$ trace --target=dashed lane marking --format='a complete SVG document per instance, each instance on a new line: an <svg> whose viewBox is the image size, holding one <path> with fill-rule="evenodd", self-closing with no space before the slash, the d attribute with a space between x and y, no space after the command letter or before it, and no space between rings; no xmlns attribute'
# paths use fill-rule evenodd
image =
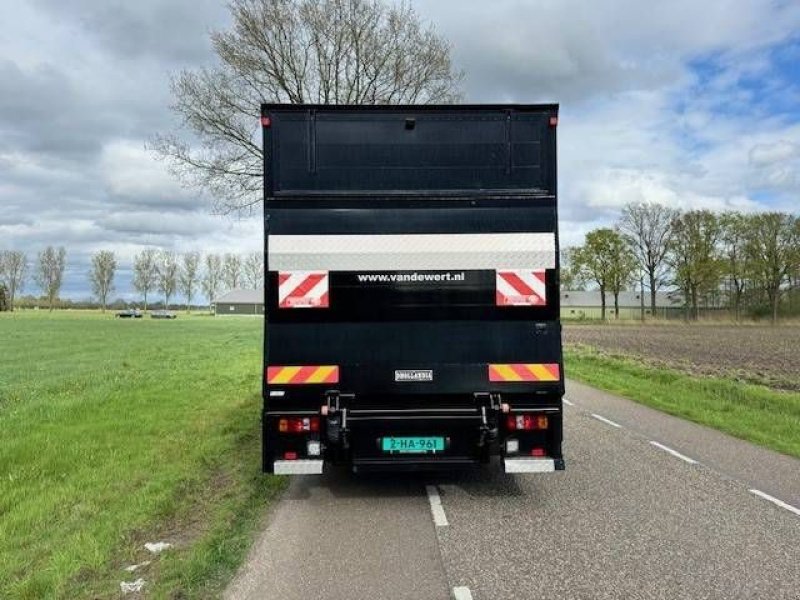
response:
<svg viewBox="0 0 800 600"><path fill-rule="evenodd" d="M431 509L432 516L435 524L438 527L449 525L446 515L444 511L437 487L433 485L427 485L426 489Z"/></svg>
<svg viewBox="0 0 800 600"><path fill-rule="evenodd" d="M698 464L698 461L695 460L672 449L656 441L650 441L649 443L654 446L670 454L675 457L680 459L690 464Z"/></svg>
<svg viewBox="0 0 800 600"><path fill-rule="evenodd" d="M464 586L453 587L453 596L454 600L473 600L471 592L469 588Z"/></svg>
<svg viewBox="0 0 800 600"><path fill-rule="evenodd" d="M567 405L570 406L574 406L574 403L569 400L565 398L563 398L563 402Z"/></svg>
<svg viewBox="0 0 800 600"><path fill-rule="evenodd" d="M800 509L799 509L757 489L749 489L750 492L764 499L769 501L778 506L795 514L796 515L800 516Z"/></svg>
<svg viewBox="0 0 800 600"><path fill-rule="evenodd" d="M623 427L619 424L598 414L594 413L591 413L591 416L596 419L600 421L616 428L621 428Z"/></svg>

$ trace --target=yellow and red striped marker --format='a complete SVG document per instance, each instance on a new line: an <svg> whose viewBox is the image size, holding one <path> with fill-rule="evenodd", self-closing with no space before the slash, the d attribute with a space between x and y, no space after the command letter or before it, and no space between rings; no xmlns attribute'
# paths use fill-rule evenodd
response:
<svg viewBox="0 0 800 600"><path fill-rule="evenodd" d="M307 366L269 366L267 369L267 383L274 385L310 384L331 383L338 383L339 379L339 367L331 365Z"/></svg>
<svg viewBox="0 0 800 600"><path fill-rule="evenodd" d="M490 382L529 382L533 381L548 382L560 381L560 369L558 363L547 363L543 364L539 363L532 364L526 363L520 363L516 364L488 364L489 376Z"/></svg>

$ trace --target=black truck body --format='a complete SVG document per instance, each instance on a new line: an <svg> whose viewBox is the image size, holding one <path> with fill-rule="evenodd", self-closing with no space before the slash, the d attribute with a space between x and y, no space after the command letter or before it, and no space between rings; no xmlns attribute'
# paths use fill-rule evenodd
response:
<svg viewBox="0 0 800 600"><path fill-rule="evenodd" d="M556 155L557 105L348 106L263 105L261 118L264 151L265 307L263 470L283 474L321 473L326 463L347 463L355 471L398 469L420 470L482 464L499 455L506 472L547 472L561 469L563 370L559 308Z"/></svg>

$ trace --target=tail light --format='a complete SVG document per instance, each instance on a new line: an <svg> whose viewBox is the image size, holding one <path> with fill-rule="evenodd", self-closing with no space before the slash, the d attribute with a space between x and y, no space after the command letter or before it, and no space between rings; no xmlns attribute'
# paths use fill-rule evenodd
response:
<svg viewBox="0 0 800 600"><path fill-rule="evenodd" d="M291 418L287 418L279 419L278 424L278 430L282 433L296 433L319 432L320 422L318 417L293 417Z"/></svg>
<svg viewBox="0 0 800 600"><path fill-rule="evenodd" d="M547 454L545 454L545 449L540 447L535 447L530 451L531 456L538 457L543 457Z"/></svg>
<svg viewBox="0 0 800 600"><path fill-rule="evenodd" d="M548 417L544 415L524 414L522 415L508 415L506 419L506 428L509 430L543 430L548 428Z"/></svg>

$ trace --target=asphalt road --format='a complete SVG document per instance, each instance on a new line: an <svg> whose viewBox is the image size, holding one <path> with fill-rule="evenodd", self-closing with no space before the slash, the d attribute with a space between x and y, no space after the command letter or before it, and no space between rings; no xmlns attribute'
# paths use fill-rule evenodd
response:
<svg viewBox="0 0 800 600"><path fill-rule="evenodd" d="M492 469L433 477L412 476L354 477L340 470L320 477L295 478L252 550L250 557L225 594L228 599L395 599L660 598L738 598L799 599L800 589L800 462L570 381L567 390L565 437L566 472L551 474L506 476ZM438 499L442 509L431 510Z"/></svg>

